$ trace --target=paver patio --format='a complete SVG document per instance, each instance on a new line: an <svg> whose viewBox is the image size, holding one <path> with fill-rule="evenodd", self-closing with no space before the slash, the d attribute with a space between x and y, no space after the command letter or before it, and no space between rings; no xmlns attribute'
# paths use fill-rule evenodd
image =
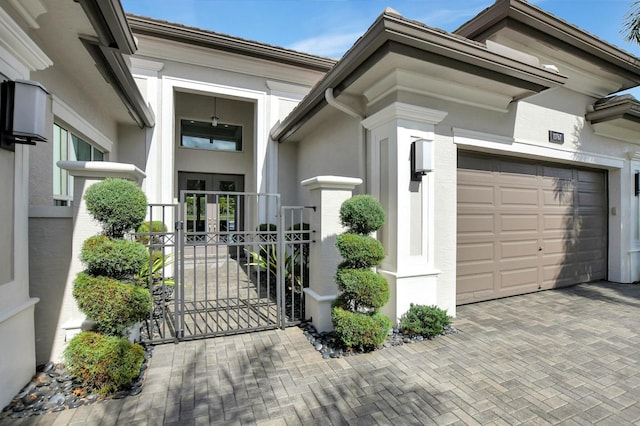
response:
<svg viewBox="0 0 640 426"><path fill-rule="evenodd" d="M509 298L459 307L455 325L461 333L432 340L340 359L322 360L298 328L163 345L155 348L142 394L15 422L9 424L82 424L99 425L122 424L262 424L266 425L391 424L504 424L623 425L640 423L640 286L615 284L603 282Z"/></svg>

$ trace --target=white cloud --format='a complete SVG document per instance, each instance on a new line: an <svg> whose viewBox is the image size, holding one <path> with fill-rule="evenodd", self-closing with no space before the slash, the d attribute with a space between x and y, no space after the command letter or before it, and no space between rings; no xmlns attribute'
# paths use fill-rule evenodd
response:
<svg viewBox="0 0 640 426"><path fill-rule="evenodd" d="M288 48L295 50L320 56L335 58L340 58L356 41L365 31L360 32L338 33L329 33L301 40L289 45Z"/></svg>

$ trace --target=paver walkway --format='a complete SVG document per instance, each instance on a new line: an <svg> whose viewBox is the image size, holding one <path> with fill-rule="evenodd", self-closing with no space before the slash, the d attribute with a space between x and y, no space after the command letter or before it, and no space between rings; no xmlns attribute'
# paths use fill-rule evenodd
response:
<svg viewBox="0 0 640 426"><path fill-rule="evenodd" d="M454 325L462 331L458 334L342 359L323 360L296 328L158 346L154 352L143 393L136 397L114 400L48 415L15 424L82 424L99 425L122 424L262 424L269 425L292 424L362 424L502 424L623 425L640 423L640 286L596 283L459 307Z"/></svg>

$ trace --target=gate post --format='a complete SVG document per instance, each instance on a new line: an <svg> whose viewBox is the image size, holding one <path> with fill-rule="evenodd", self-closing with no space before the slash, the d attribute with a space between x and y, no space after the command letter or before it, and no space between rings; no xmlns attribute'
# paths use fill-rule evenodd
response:
<svg viewBox="0 0 640 426"><path fill-rule="evenodd" d="M310 190L312 205L316 207L316 212L312 216L310 227L313 233L311 239L309 258L309 287L305 289L305 308L307 317L311 319L313 324L319 332L329 331L333 329L331 318L331 304L338 294L338 290L334 280L335 272L342 259L335 245L337 235L345 231L339 220L339 211L343 202L352 196L354 188L362 183L361 179L355 178L332 176L319 176L301 181L302 185Z"/></svg>

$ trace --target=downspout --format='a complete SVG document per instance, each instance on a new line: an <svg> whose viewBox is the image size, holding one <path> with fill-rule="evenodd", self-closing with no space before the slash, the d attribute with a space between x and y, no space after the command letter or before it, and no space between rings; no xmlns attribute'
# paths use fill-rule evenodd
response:
<svg viewBox="0 0 640 426"><path fill-rule="evenodd" d="M367 157L366 136L366 129L361 125L365 117L349 106L340 102L334 97L333 88L330 87L325 90L324 95L327 104L335 108L360 121L361 130L360 141L362 156L360 159L360 175L366 186L365 193L368 193L370 188L370 184L367 178L367 170L366 161Z"/></svg>

